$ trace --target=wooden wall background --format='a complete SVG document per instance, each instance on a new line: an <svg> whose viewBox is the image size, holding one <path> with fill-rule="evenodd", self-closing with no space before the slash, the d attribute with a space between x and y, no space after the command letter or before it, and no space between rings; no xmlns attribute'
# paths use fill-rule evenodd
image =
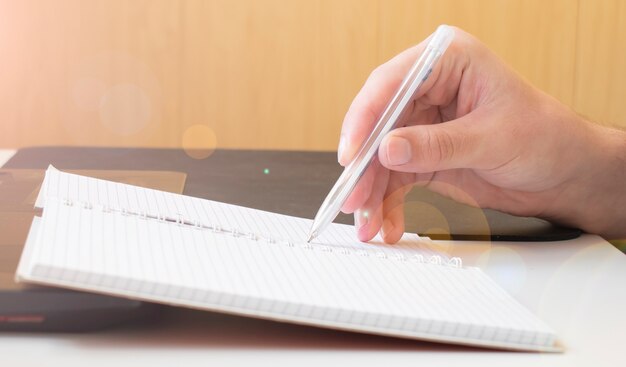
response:
<svg viewBox="0 0 626 367"><path fill-rule="evenodd" d="M626 125L626 0L188 0L54 0L0 1L0 148L40 145L66 145L259 148L325 150L335 149L343 114L373 67L426 37L440 22L457 25L475 34L530 81L583 114L603 122Z"/></svg>

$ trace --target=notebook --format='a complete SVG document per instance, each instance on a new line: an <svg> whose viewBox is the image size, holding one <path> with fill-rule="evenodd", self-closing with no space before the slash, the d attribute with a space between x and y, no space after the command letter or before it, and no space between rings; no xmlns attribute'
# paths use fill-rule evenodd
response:
<svg viewBox="0 0 626 367"><path fill-rule="evenodd" d="M16 275L18 281L49 285L198 309L314 326L398 337L492 348L533 351L561 351L555 332L510 296L478 268L463 266L461 260L438 252L436 244L426 238L406 233L396 246L384 245L378 237L370 243L358 242L351 226L333 224L312 243L304 241L312 220L284 215L61 172L49 166L36 203L44 212L33 221Z"/></svg>

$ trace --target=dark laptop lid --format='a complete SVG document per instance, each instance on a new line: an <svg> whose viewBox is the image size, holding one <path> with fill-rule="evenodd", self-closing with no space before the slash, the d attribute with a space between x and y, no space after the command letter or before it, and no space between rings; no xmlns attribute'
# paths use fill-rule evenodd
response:
<svg viewBox="0 0 626 367"><path fill-rule="evenodd" d="M145 314L150 308L144 303L132 300L54 288L28 285L14 282L14 274L33 218L38 212L32 209L44 175L44 170L0 169L0 330L23 331L83 331L97 329L139 317ZM76 173L178 193L183 191L186 175L178 172L136 171L75 171Z"/></svg>

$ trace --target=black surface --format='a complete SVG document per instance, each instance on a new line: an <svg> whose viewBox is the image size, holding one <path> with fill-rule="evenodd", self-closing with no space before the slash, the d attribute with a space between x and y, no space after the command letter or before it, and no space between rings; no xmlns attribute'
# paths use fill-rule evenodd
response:
<svg viewBox="0 0 626 367"><path fill-rule="evenodd" d="M159 309L157 305L127 299L95 294L45 287L40 287L29 290L0 292L0 331L15 331L26 332L30 331L45 332L82 332L98 330L130 322L136 322L146 319Z"/></svg>
<svg viewBox="0 0 626 367"><path fill-rule="evenodd" d="M186 172L188 176L184 194L296 216L312 218L330 188L341 172L334 152L254 151L246 150L217 150L206 159L193 159L182 150L167 149L53 147L35 147L21 150L5 164L5 168L46 168L50 163L61 169L80 169L169 170ZM423 189L415 189L407 196L406 231L429 235L432 239L532 241L551 241L575 238L580 235L580 230L560 227L540 219L516 217L490 210L483 210L459 204ZM353 224L352 216L340 215L335 222Z"/></svg>
<svg viewBox="0 0 626 367"><path fill-rule="evenodd" d="M14 170L0 169L0 331L47 331L66 332L89 331L146 319L157 309L154 305L133 300L56 288L29 285L14 282L15 271L34 216L41 212L34 209L33 205L44 175L44 171L22 169ZM134 176L125 174L121 177L133 179L143 178L150 181L151 175L138 173ZM156 187L166 187L162 183L154 182ZM113 174L105 174L106 177L115 178ZM159 174L152 177L164 177Z"/></svg>

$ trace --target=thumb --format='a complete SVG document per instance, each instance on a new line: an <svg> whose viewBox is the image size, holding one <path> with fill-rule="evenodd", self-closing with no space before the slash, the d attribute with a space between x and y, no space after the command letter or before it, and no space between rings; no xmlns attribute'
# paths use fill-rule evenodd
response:
<svg viewBox="0 0 626 367"><path fill-rule="evenodd" d="M417 125L395 129L385 136L379 148L379 159L383 166L394 171L422 173L461 168L478 168L486 163L479 160L485 156L482 152L486 150L486 145L490 134L481 134L479 130L481 124L469 114L456 120L430 125Z"/></svg>

